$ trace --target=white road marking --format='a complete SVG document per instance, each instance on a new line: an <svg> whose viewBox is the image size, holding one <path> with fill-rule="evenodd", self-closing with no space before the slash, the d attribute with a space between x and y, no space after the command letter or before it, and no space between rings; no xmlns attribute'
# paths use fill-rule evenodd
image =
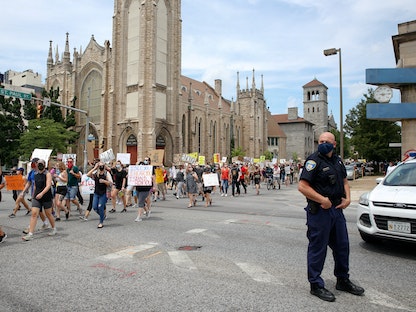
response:
<svg viewBox="0 0 416 312"><path fill-rule="evenodd" d="M187 233L193 234L196 233L202 233L208 230L206 229L200 229L196 228L198 229L193 229L186 232Z"/></svg>
<svg viewBox="0 0 416 312"><path fill-rule="evenodd" d="M114 253L109 254L99 257L99 259L104 260L111 260L123 258L133 258L134 255L139 252L147 250L153 248L158 244L154 243L150 243L148 244L143 244L138 246L134 246L123 249Z"/></svg>
<svg viewBox="0 0 416 312"><path fill-rule="evenodd" d="M416 309L404 306L398 301L387 295L373 289L366 289L365 295L369 300L371 302L378 305L384 306L390 308L403 310L408 311L416 311Z"/></svg>
<svg viewBox="0 0 416 312"><path fill-rule="evenodd" d="M259 282L270 283L274 283L278 284L283 285L282 283L277 280L274 276L270 274L262 268L254 264L246 263L236 263L237 266L247 274L254 280Z"/></svg>
<svg viewBox="0 0 416 312"><path fill-rule="evenodd" d="M229 219L224 221L225 224L236 223L238 222L238 219Z"/></svg>
<svg viewBox="0 0 416 312"><path fill-rule="evenodd" d="M187 269L190 270L197 270L197 269L193 262L184 251L169 251L168 253L172 262L172 263L181 268Z"/></svg>

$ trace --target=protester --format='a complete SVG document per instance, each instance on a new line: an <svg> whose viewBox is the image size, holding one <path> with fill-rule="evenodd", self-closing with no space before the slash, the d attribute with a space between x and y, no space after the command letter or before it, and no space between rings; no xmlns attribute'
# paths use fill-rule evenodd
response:
<svg viewBox="0 0 416 312"><path fill-rule="evenodd" d="M114 185L111 192L112 209L108 212L112 213L116 212L116 208L117 198L121 198L121 200L123 204L123 208L121 212L125 212L127 211L126 206L126 197L125 197L127 182L127 173L122 164L121 161L117 161L115 166L112 170Z"/></svg>
<svg viewBox="0 0 416 312"><path fill-rule="evenodd" d="M229 184L230 178L230 171L227 164L225 162L223 166L221 169L221 178L222 192L221 196L227 196Z"/></svg>
<svg viewBox="0 0 416 312"><path fill-rule="evenodd" d="M192 208L191 207L196 205L196 197L198 194L198 188L197 184L198 178L197 174L193 171L193 167L190 163L187 167L185 181L186 185L186 189L189 199L189 203L188 208Z"/></svg>
<svg viewBox="0 0 416 312"><path fill-rule="evenodd" d="M15 202L15 206L12 212L9 216L11 218L17 217L16 216L16 214L19 209L20 211L20 204L22 204L27 210L27 211L26 215L30 214L31 210L24 197L25 196L20 196L22 193L21 189L16 191L17 197ZM25 178L23 174L24 170L24 168L19 168L15 171L17 175L22 177L22 181L23 180L25 184L27 180Z"/></svg>
<svg viewBox="0 0 416 312"><path fill-rule="evenodd" d="M212 186L206 186L205 183L206 182L204 178L208 175L211 174L211 169L208 167L206 167L202 176L203 190L203 192L205 200L205 207L209 206L207 205L212 205L212 197L211 199Z"/></svg>
<svg viewBox="0 0 416 312"><path fill-rule="evenodd" d="M72 158L68 158L67 163L67 183L66 204L67 208L70 212L70 204L71 202L75 204L80 215L84 214L83 213L81 206L77 199L77 194L79 190L79 182L78 182L81 176L81 175L78 168L74 163L73 159Z"/></svg>
<svg viewBox="0 0 416 312"><path fill-rule="evenodd" d="M36 225L38 216L40 211L44 210L47 218L51 226L52 230L48 235L52 236L56 235L57 231L55 227L55 222L54 218L52 214L52 205L53 197L51 189L52 185L52 177L50 173L46 170L46 164L43 159L39 159L37 163L37 170L34 176L34 190L32 200L31 217L28 234L22 237L23 240L28 241L33 240L33 235ZM32 184L32 182L28 180L23 191L23 192L18 196L22 198Z"/></svg>
<svg viewBox="0 0 416 312"><path fill-rule="evenodd" d="M52 176L55 181L56 188L55 197L56 216L55 221L60 221L60 212L64 210L66 217L67 221L69 217L69 212L65 205L65 196L67 192L67 174L65 165L62 161L58 161L56 165L55 172Z"/></svg>
<svg viewBox="0 0 416 312"><path fill-rule="evenodd" d="M99 225L98 223L97 228L101 229L105 225L103 225L105 217L105 213L104 212L107 201L107 188L111 186L113 182L111 175L106 169L104 163L100 161L87 173L87 176L91 178L95 181L95 186L92 207L97 214L99 214L100 218Z"/></svg>

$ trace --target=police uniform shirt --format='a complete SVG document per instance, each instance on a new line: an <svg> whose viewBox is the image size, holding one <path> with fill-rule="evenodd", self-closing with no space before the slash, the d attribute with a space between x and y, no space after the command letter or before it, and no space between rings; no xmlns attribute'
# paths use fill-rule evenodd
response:
<svg viewBox="0 0 416 312"><path fill-rule="evenodd" d="M317 192L322 195L329 198L331 201L345 197L344 183L344 179L347 176L345 167L338 155L334 154L329 158L324 155L322 155L317 151L309 156L306 161L300 179L309 182L310 186Z"/></svg>

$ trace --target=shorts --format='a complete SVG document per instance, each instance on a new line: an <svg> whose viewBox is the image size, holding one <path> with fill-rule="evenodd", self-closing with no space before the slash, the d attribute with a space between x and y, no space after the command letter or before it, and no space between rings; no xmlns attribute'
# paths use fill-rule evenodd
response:
<svg viewBox="0 0 416 312"><path fill-rule="evenodd" d="M44 209L48 209L52 208L52 204L53 204L52 200L50 201L38 201L37 199L33 198L32 199L32 208L39 208L41 212L43 208Z"/></svg>
<svg viewBox="0 0 416 312"><path fill-rule="evenodd" d="M58 194L64 196L66 195L67 191L67 186L57 186L56 190L56 194Z"/></svg>
<svg viewBox="0 0 416 312"><path fill-rule="evenodd" d="M72 200L76 199L78 191L78 186L67 186L67 192L65 198L68 199Z"/></svg>

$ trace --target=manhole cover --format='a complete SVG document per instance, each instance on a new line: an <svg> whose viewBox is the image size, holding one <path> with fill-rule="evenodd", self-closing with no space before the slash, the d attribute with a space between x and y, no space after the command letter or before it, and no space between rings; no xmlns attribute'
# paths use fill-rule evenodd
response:
<svg viewBox="0 0 416 312"><path fill-rule="evenodd" d="M202 246L182 246L177 249L179 250L183 250L187 251L196 250L200 249Z"/></svg>

